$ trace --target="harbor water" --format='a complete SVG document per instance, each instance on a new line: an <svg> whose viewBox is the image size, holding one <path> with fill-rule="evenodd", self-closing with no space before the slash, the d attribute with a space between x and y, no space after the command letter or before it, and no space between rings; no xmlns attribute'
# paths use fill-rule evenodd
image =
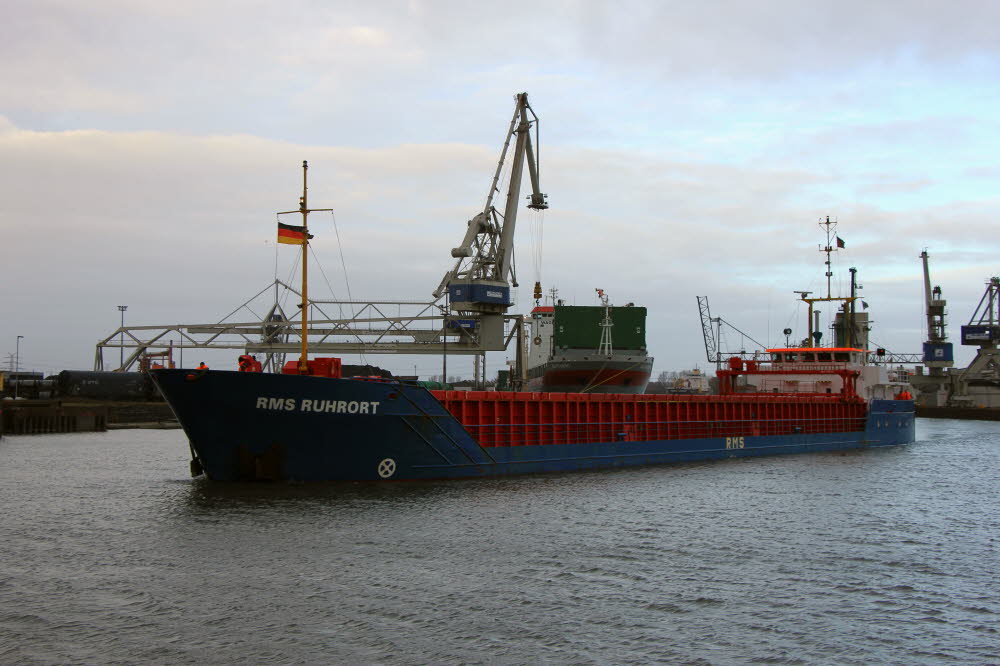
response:
<svg viewBox="0 0 1000 666"><path fill-rule="evenodd" d="M214 484L189 477L186 437L178 430L128 430L90 434L5 437L0 450L0 664L210 663L215 664L640 663L913 664L1000 663L1000 423L920 419L913 445L886 449L471 481L326 484Z"/></svg>

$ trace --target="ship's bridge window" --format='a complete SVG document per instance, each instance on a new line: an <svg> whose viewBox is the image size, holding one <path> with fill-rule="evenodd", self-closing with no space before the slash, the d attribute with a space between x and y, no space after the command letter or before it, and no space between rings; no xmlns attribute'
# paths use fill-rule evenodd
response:
<svg viewBox="0 0 1000 666"><path fill-rule="evenodd" d="M786 353L785 356L784 360L787 362L794 362L796 359L796 355L793 353Z"/></svg>
<svg viewBox="0 0 1000 666"><path fill-rule="evenodd" d="M782 354L778 353L773 353L772 352L771 357L772 362L780 362L782 359Z"/></svg>
<svg viewBox="0 0 1000 666"><path fill-rule="evenodd" d="M814 362L815 360L815 355L812 353L803 353L802 356L801 360L805 362Z"/></svg>
<svg viewBox="0 0 1000 666"><path fill-rule="evenodd" d="M846 352L836 352L834 356L835 360L839 362L847 362L851 361L851 357L852 355Z"/></svg>
<svg viewBox="0 0 1000 666"><path fill-rule="evenodd" d="M817 353L817 361L822 362L829 362L833 359L831 353L827 352Z"/></svg>

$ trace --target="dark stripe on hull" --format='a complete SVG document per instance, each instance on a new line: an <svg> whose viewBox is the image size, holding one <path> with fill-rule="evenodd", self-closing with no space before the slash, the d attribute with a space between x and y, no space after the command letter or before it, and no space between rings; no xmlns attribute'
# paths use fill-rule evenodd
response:
<svg viewBox="0 0 1000 666"><path fill-rule="evenodd" d="M158 370L153 376L178 417L209 479L224 481L263 479L308 481L456 478L575 470L884 446L911 442L915 438L912 401L874 401L863 430L852 432L640 441L619 440L569 444L481 447L430 392L415 386L270 374Z"/></svg>

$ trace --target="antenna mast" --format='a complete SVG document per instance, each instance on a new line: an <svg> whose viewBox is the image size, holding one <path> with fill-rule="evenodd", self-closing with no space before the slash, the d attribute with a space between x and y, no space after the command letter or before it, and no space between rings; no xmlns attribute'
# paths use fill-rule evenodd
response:
<svg viewBox="0 0 1000 666"><path fill-rule="evenodd" d="M804 302L808 303L808 339L813 346L820 347L820 337L818 313L814 313L814 303L835 301L843 303L852 313L854 302L858 297L855 292L854 272L852 268L852 294L848 297L832 297L832 277L831 254L845 246L843 241L836 235L837 222L827 217L819 222L820 227L825 227L826 239L826 246L819 249L826 254L825 265L826 265L827 293L826 297L808 298L809 291L796 291ZM853 315L850 324L853 328ZM849 335L853 337L853 332Z"/></svg>
<svg viewBox="0 0 1000 666"><path fill-rule="evenodd" d="M826 258L825 263L826 267L827 289L827 299L830 299L832 295L831 290L832 269L831 264L831 254L834 250L831 241L831 234L835 238L837 222L831 221L828 215L824 221L820 220L819 225L825 227L826 239L826 246L820 250L826 253Z"/></svg>
<svg viewBox="0 0 1000 666"><path fill-rule="evenodd" d="M611 330L614 324L610 313L609 298L605 293L603 289L594 289L597 293L603 308L603 318L601 324L602 331L598 351L600 355L610 356L613 354L612 341L612 334Z"/></svg>

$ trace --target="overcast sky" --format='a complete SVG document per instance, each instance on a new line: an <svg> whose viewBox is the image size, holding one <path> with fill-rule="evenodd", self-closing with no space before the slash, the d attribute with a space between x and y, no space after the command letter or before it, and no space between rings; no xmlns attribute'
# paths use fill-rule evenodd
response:
<svg viewBox="0 0 1000 666"><path fill-rule="evenodd" d="M428 299L452 261L449 253L484 200L517 92L526 91L541 121L541 179L551 207L544 215L522 210L517 234L518 310L528 312L535 278L576 304L596 304L594 288L649 309L648 341L657 372L707 366L695 296L709 296L712 311L764 343L784 344L783 327L805 335L804 313L793 290L817 290L824 283L819 220L830 215L847 246L834 259L835 289L847 288L849 266L857 267L874 324L873 341L896 352L919 352L924 330L920 250L930 252L932 277L948 300L950 335L963 362L975 351L958 345L958 326L970 318L990 276L1000 273L996 224L1000 170L1000 3L985 1L545 2L275 2L0 0L0 267L3 277L0 362L5 368L21 334L21 367L48 372L93 367L95 343L119 327L118 304L127 304L126 323L154 325L217 321L290 268L295 248L282 246L275 261L275 212L297 207L303 159L310 162L310 204L335 209L336 219L314 217L315 252L337 297L346 297L345 271L354 298ZM440 372L437 358L379 356L366 359L401 374ZM235 354L204 355L215 367L235 366ZM544 240L538 262L530 241L540 224ZM471 361L454 361L448 373L470 375ZM326 280L316 279L313 295L330 298ZM506 354L489 354L490 373L504 363Z"/></svg>

